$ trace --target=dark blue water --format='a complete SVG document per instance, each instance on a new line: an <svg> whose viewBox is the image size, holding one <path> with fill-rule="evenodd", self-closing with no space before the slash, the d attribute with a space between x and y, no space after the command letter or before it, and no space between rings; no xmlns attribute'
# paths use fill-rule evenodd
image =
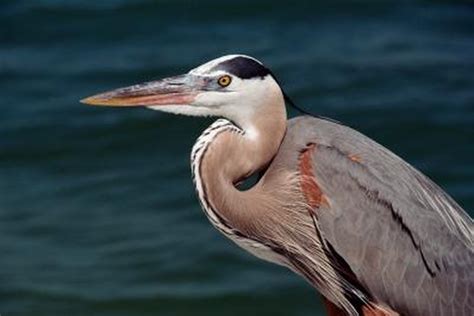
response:
<svg viewBox="0 0 474 316"><path fill-rule="evenodd" d="M136 0L90 1L71 0L1 1L0 8L0 314L5 315L322 315L318 296L303 281L286 270L255 259L224 239L208 224L199 207L192 187L188 158L193 141L212 120L173 116L140 109L110 109L86 107L77 100L103 90L179 73L215 57L230 53L246 53L263 60L275 73L299 106L342 121L374 138L422 170L444 188L468 211L474 210L474 7L471 2L425 1L337 1L300 4L271 1L167 1Z"/></svg>

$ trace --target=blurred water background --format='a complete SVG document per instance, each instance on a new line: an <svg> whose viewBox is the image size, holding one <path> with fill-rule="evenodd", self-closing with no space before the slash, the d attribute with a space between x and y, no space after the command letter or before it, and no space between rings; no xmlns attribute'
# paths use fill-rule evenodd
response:
<svg viewBox="0 0 474 316"><path fill-rule="evenodd" d="M305 3L272 1L181 1L115 0L105 1L61 0L0 1L0 315L104 315L323 315L318 295L299 278L284 269L252 258L216 232L203 216L193 191L188 158L193 141L212 120L167 115L143 109L109 109L83 106L77 100L96 92L183 72L210 59L229 53L246 53L261 59L272 69L294 100L305 109L345 122L387 146L430 176L454 197L472 216L474 207L474 11L473 2L423 1L309 1Z"/></svg>

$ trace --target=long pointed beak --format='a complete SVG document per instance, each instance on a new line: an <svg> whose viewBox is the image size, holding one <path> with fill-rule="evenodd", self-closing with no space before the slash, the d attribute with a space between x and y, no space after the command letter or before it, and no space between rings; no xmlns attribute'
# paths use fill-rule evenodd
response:
<svg viewBox="0 0 474 316"><path fill-rule="evenodd" d="M81 100L80 102L91 105L106 106L149 106L172 105L186 105L192 103L199 92L199 87L194 83L188 75L181 75L160 80L148 82L114 90L92 96Z"/></svg>

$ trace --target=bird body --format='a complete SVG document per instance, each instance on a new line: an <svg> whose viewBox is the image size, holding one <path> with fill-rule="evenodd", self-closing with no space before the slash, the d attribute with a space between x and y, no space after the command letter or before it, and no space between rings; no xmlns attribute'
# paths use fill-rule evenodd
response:
<svg viewBox="0 0 474 316"><path fill-rule="evenodd" d="M296 153L304 151L310 143L313 184L318 186L325 202L314 206L317 228L333 266L337 267L337 272L355 288L361 290L368 300L388 306L402 315L473 315L474 262L472 220L451 198L429 179L400 158L379 144L348 127L323 120L305 117L290 121L287 134L273 163L295 168L302 157Z"/></svg>
<svg viewBox="0 0 474 316"><path fill-rule="evenodd" d="M468 298L473 279L472 231L469 218L456 203L432 182L408 164L382 146L348 127L325 120L309 117L299 117L289 121L287 131L275 157L258 183L248 191L240 192L234 186L234 182L224 183L229 177L222 177L216 172L210 172L224 155L219 150L227 151L228 159L219 165L228 164L238 170L246 169L239 162L249 160L241 158L239 145L227 146L231 143L243 144L244 132L227 120L218 120L204 134L208 139L209 149L198 141L192 154L193 168L197 190L202 205L215 227L243 248L260 258L286 266L299 273L328 297L333 297L340 302L345 301L348 306L370 302L391 306L401 314L432 315L469 315L474 312L463 306L464 298ZM372 158L375 154L392 167L388 170ZM221 191L236 190L234 200L226 200L230 194ZM202 162L206 149L212 153L208 161ZM426 227L438 232L427 237ZM202 179L202 172L217 179ZM414 227L409 224L421 220L423 224ZM209 184L210 190L203 188L202 180ZM197 169L198 165L211 170L206 172ZM392 204L395 195L400 204ZM458 306L460 310L451 310L452 306ZM308 162L311 169L303 170ZM226 205L240 205L234 209ZM236 180L243 175L236 173ZM431 238L427 246L425 238Z"/></svg>
<svg viewBox="0 0 474 316"><path fill-rule="evenodd" d="M209 115L224 117L213 124L199 137L191 152L191 167L198 197L205 213L215 227L240 246L258 257L287 267L302 276L324 296L330 315L474 315L474 276L473 221L460 206L428 178L390 151L369 138L346 126L323 119L306 116L286 120L285 95L271 72L259 62L249 56L233 55L219 58L191 71L186 75L116 90L86 99L86 103L102 105L141 105L168 112L198 116ZM239 189L238 183L257 173L262 174L255 185L246 190Z"/></svg>

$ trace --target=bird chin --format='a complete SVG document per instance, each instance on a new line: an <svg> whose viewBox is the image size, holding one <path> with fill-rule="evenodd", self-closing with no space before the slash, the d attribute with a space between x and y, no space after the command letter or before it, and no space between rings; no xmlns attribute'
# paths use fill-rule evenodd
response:
<svg viewBox="0 0 474 316"><path fill-rule="evenodd" d="M183 115L192 116L210 116L215 115L210 110L209 108L201 107L193 105L180 104L178 105L166 105L146 106L151 109L168 113Z"/></svg>

